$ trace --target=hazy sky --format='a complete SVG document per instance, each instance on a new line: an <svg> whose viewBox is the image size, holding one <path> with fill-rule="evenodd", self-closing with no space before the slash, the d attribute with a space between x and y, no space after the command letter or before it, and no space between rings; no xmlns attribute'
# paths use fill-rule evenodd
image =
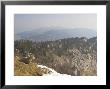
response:
<svg viewBox="0 0 110 89"><path fill-rule="evenodd" d="M53 27L71 28L89 28L95 30L97 30L97 15L95 14L15 14L14 19L14 23L15 33L17 33L25 31L36 30L34 29L38 30L38 28Z"/></svg>

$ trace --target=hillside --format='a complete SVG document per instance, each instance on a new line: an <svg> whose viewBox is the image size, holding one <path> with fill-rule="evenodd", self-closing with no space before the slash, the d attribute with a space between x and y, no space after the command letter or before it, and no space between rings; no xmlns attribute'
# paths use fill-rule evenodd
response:
<svg viewBox="0 0 110 89"><path fill-rule="evenodd" d="M41 65L39 65L36 63L31 63L31 62L28 64L23 63L25 62L20 62L19 59L21 59L17 56L16 55L14 62L14 71L15 69L14 74L16 76L63 76L61 75L65 76L69 76L71 75L57 73L54 69Z"/></svg>
<svg viewBox="0 0 110 89"><path fill-rule="evenodd" d="M38 76L41 75L42 77L42 73L41 71L37 65L43 65L53 69L57 72L61 74L66 74L74 76L93 76L97 75L97 37L92 38L88 39L84 37L78 38L79 37L75 38L69 38L61 39L53 41L48 41L38 42L27 40L16 40L14 45L15 45L15 65L15 75L32 75ZM33 70L32 74L27 73L24 73L24 69L25 70L29 72L32 68ZM16 57L20 59L16 61ZM24 68L22 69L19 71L20 68ZM20 64L24 66L22 67L20 65ZM23 74L22 73L23 71Z"/></svg>
<svg viewBox="0 0 110 89"><path fill-rule="evenodd" d="M31 62L28 64L23 63L25 62L20 62L19 60L20 58L16 56L14 62L14 71L15 69L14 74L16 76L39 76L52 75L61 75L61 74L56 72L56 71L52 69L42 65L38 65L37 63L31 63Z"/></svg>

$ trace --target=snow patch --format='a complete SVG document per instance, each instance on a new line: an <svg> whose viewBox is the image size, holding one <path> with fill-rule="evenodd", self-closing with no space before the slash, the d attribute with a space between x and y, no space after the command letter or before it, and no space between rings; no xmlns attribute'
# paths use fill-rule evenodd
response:
<svg viewBox="0 0 110 89"><path fill-rule="evenodd" d="M49 70L50 71L46 74L43 74L43 76L70 76L72 75L62 74L61 74L57 72L53 69L43 65L36 65L41 68L45 68Z"/></svg>

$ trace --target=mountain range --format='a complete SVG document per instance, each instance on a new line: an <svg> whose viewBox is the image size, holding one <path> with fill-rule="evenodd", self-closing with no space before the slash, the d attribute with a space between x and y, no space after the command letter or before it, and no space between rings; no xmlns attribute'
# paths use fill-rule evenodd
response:
<svg viewBox="0 0 110 89"><path fill-rule="evenodd" d="M57 28L53 27L54 28L50 27L51 28L47 27L45 28L41 28L29 31L25 31L20 33L15 34L15 40L22 40L20 39L28 40L39 41L37 42L41 41L45 41L56 40L65 38L76 37L84 37L91 38L97 36L97 32L94 30L86 28L70 28L72 29L68 28L59 28L55 27Z"/></svg>

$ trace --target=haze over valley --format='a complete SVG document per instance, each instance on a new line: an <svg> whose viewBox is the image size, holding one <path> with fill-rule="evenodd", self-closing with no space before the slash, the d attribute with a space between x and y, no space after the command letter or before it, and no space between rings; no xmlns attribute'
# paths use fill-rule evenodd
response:
<svg viewBox="0 0 110 89"><path fill-rule="evenodd" d="M96 37L97 33L95 30L93 30L85 28L80 28L66 29L68 28L64 29L66 28L60 28L62 27L58 28L59 27L55 28L54 27L52 28L53 27L49 28L44 27L46 28L40 28L36 30L22 32L17 34L15 34L15 40L26 39L24 40L29 40L38 41L36 42L41 41L49 41L61 39L65 38L78 37L85 37L89 38Z"/></svg>
<svg viewBox="0 0 110 89"><path fill-rule="evenodd" d="M14 17L15 22L14 29L15 33L14 34L14 75L17 76L96 76L97 74L97 18L96 14L15 14L15 19Z"/></svg>

